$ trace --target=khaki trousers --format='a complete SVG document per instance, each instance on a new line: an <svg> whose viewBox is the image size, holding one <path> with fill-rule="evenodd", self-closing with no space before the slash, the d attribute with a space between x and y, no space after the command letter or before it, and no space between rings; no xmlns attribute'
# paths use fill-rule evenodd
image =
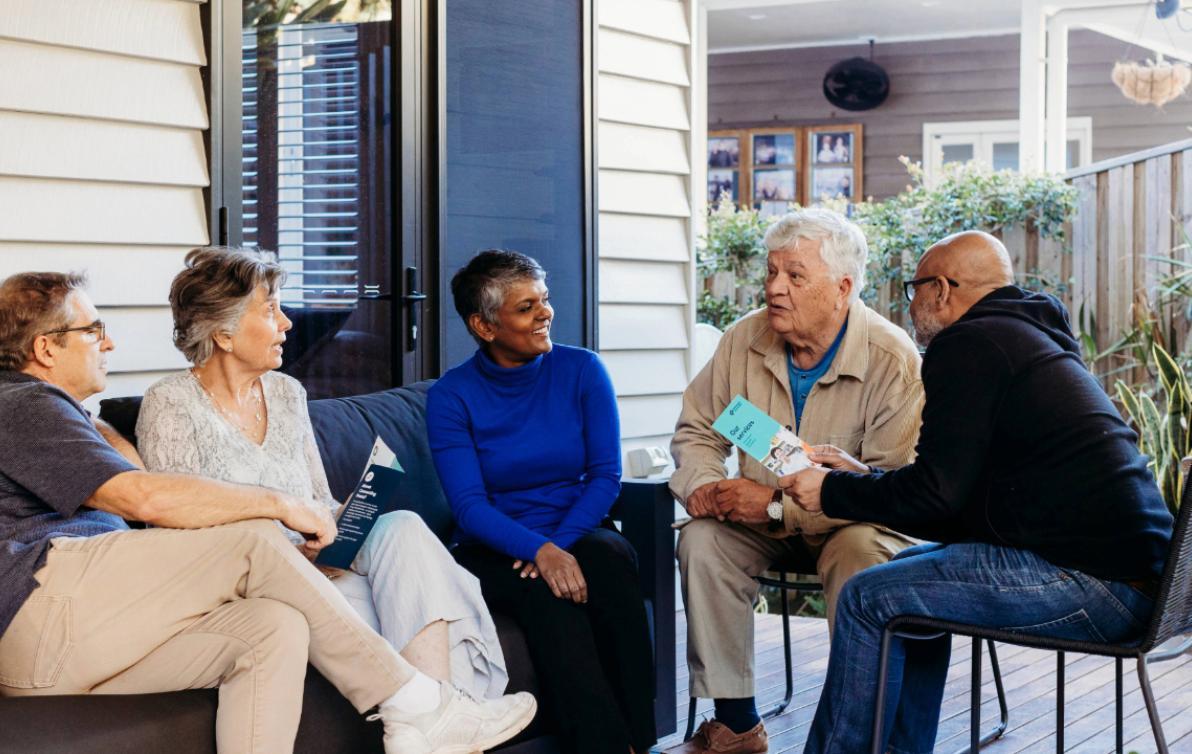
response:
<svg viewBox="0 0 1192 754"><path fill-rule="evenodd" d="M128 694L220 687L215 737L220 754L246 753L273 754L293 750L302 704L303 681L308 660L362 713L392 695L415 674L411 666L361 620L339 591L298 552L273 521L256 520L197 530L155 529L111 533L89 538L56 537L43 567L34 576L40 584L0 638L0 692L7 695Z"/></svg>
<svg viewBox="0 0 1192 754"><path fill-rule="evenodd" d="M831 532L820 544L810 545L800 536L773 538L747 527L713 519L696 519L684 526L679 537L678 552L683 598L687 614L688 652L691 696L703 698L743 698L755 695L753 604L760 590L756 578L780 557L813 562L824 587L830 628L834 619L837 598L846 581L855 573L888 560L915 541L894 532L868 524L854 523Z"/></svg>

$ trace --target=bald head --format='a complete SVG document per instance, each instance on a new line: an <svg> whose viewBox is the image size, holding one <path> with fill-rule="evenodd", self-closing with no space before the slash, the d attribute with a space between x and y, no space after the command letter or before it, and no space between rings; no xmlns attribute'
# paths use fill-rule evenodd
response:
<svg viewBox="0 0 1192 754"><path fill-rule="evenodd" d="M957 281L959 285L954 293L963 300L977 301L991 291L1014 283L1012 263L1005 247L996 237L982 231L963 231L946 237L930 247L920 260L915 277L945 276Z"/></svg>
<svg viewBox="0 0 1192 754"><path fill-rule="evenodd" d="M990 234L978 231L965 231L948 236L930 247L920 260L915 275L923 287L915 294L910 310L917 341L924 347L941 331L962 316L977 302L991 292L1014 282L1012 263L1004 245Z"/></svg>

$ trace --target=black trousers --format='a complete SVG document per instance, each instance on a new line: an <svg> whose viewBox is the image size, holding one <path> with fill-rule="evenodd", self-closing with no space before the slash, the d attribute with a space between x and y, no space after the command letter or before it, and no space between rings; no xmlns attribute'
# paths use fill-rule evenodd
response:
<svg viewBox="0 0 1192 754"><path fill-rule="evenodd" d="M645 754L656 739L653 706L653 659L646 613L639 584L635 551L617 531L600 527L571 546L588 586L588 602L582 605L555 597L543 579L524 579L512 567L513 559L481 545L465 545L455 548L456 560L479 578L485 600L492 609L512 617L523 630L540 685L539 712L560 735L565 751L580 754L619 754L633 748L639 754Z"/></svg>

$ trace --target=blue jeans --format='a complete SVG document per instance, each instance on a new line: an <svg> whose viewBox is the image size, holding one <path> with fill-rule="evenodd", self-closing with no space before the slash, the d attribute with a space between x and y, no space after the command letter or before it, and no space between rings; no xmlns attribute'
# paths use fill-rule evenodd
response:
<svg viewBox="0 0 1192 754"><path fill-rule="evenodd" d="M1124 642L1140 637L1154 607L1151 599L1125 583L1101 580L1080 572L1057 567L1029 551L978 543L946 545L926 544L906 549L888 563L868 568L848 581L838 600L828 671L804 754L859 754L870 751L881 642L885 625L896 616L917 615L1040 636L1098 642ZM907 754L932 752L951 651L951 636L932 640L892 641L889 657L883 751Z"/></svg>

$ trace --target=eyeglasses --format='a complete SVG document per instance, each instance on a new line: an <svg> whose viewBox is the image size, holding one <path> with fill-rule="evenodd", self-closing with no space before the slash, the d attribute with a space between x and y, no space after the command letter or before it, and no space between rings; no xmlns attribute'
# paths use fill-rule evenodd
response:
<svg viewBox="0 0 1192 754"><path fill-rule="evenodd" d="M959 283L953 279L938 275L919 278L903 282L905 296L908 302L913 301L916 287L922 284L931 282L943 279L950 287L959 287Z"/></svg>
<svg viewBox="0 0 1192 754"><path fill-rule="evenodd" d="M71 332L80 332L91 343L102 342L106 339L106 324L101 320L97 320L89 325L68 328L64 328L48 331L41 334L46 335L63 334Z"/></svg>

